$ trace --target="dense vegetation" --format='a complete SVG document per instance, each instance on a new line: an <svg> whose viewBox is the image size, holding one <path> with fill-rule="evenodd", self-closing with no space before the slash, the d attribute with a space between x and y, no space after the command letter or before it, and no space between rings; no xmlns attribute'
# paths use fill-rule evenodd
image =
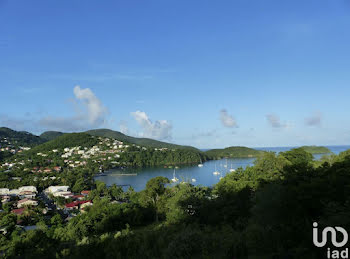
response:
<svg viewBox="0 0 350 259"><path fill-rule="evenodd" d="M15 131L11 129L4 127L0 127L0 140L6 138L11 144L12 145L16 147L21 146L29 146L29 147L37 145L42 143L45 142L44 140L39 137L27 132L21 131Z"/></svg>
<svg viewBox="0 0 350 259"><path fill-rule="evenodd" d="M85 133L87 133L94 136L104 137L116 139L120 141L126 142L134 144L148 147L159 148L180 149L188 149L197 150L196 148L188 146L183 146L164 142L151 139L147 138L137 138L129 136L126 135L120 132L107 129L98 129L94 130L90 130Z"/></svg>
<svg viewBox="0 0 350 259"><path fill-rule="evenodd" d="M319 162L313 161L312 155L300 148L278 154L265 152L257 158L254 166L227 174L213 189L187 184L168 186L169 180L163 177L155 177L148 182L145 190L138 192L131 190L124 192L116 186L108 188L102 183L96 182L90 197L95 203L86 213L78 215L66 223L57 215L49 220L42 218L38 224L38 229L25 232L19 231L16 226L16 216L5 213L0 215L0 225L9 225L7 235L0 235L0 245L5 258L315 258L326 258L326 248L316 248L312 242L312 224L317 221L320 227L331 226L341 226L346 229L350 229L350 150L340 154L325 157ZM129 201L126 203L110 203L111 200ZM20 217L28 218L29 214Z"/></svg>
<svg viewBox="0 0 350 259"><path fill-rule="evenodd" d="M169 165L192 164L197 164L208 160L208 157L206 155L199 151L188 149L180 149L161 151L157 151L153 149L144 150L135 152L129 151L130 152L125 152L121 155L120 162L125 163L128 165L140 167L150 166Z"/></svg>
<svg viewBox="0 0 350 259"><path fill-rule="evenodd" d="M39 145L29 151L34 152L41 152L50 151L54 149L62 149L68 147L73 147L77 146L86 147L90 147L95 145L98 143L98 139L91 136L85 133L67 133L56 138L43 144Z"/></svg>
<svg viewBox="0 0 350 259"><path fill-rule="evenodd" d="M64 134L64 133L56 131L47 131L43 133L40 135L40 139L41 138L44 140L49 141L54 139Z"/></svg>
<svg viewBox="0 0 350 259"><path fill-rule="evenodd" d="M234 147L230 147L223 149L213 149L205 152L206 155L213 159L224 158L239 158L256 157L262 154L264 152L262 151L261 151L246 147L240 147L236 146Z"/></svg>
<svg viewBox="0 0 350 259"><path fill-rule="evenodd" d="M302 146L301 148L308 152L312 154L330 154L331 152L327 147L319 146Z"/></svg>

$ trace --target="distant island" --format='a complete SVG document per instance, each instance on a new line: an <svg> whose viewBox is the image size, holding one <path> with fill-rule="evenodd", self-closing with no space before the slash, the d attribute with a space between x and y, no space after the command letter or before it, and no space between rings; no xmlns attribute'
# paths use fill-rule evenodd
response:
<svg viewBox="0 0 350 259"><path fill-rule="evenodd" d="M246 147L238 146L232 146L234 147L229 147L222 149L213 149L205 152L205 153L208 157L212 159L229 158L243 158L256 157L262 154L265 151L262 151Z"/></svg>
<svg viewBox="0 0 350 259"><path fill-rule="evenodd" d="M327 154L332 152L326 147L322 146L302 146L301 148L305 151L310 153L313 154Z"/></svg>

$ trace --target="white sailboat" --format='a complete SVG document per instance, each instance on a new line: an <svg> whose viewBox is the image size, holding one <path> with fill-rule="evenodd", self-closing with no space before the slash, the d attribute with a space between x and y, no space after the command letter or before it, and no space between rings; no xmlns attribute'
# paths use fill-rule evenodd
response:
<svg viewBox="0 0 350 259"><path fill-rule="evenodd" d="M204 166L203 165L201 158L200 160L200 164L198 164L198 168L199 166L200 168Z"/></svg>
<svg viewBox="0 0 350 259"><path fill-rule="evenodd" d="M228 167L227 162L227 158L226 160L226 164L224 166L226 169Z"/></svg>
<svg viewBox="0 0 350 259"><path fill-rule="evenodd" d="M191 179L192 182L196 182L196 179L194 178Z"/></svg>
<svg viewBox="0 0 350 259"><path fill-rule="evenodd" d="M215 171L212 173L215 175L219 175L221 173L219 172L218 172L216 168L216 163L215 165Z"/></svg>
<svg viewBox="0 0 350 259"><path fill-rule="evenodd" d="M174 177L170 180L173 182L178 182L179 180L180 179L176 178L176 171L175 173L176 169L174 169L173 176Z"/></svg>
<svg viewBox="0 0 350 259"><path fill-rule="evenodd" d="M236 170L232 168L232 163L231 166L230 172L235 172Z"/></svg>

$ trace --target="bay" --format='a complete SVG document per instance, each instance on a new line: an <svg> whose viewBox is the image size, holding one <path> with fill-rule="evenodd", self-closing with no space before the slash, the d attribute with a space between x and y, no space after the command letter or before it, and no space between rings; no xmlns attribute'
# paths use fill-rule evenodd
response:
<svg viewBox="0 0 350 259"><path fill-rule="evenodd" d="M196 165L190 166L182 166L175 170L176 177L180 180L178 182L185 181L189 182L195 185L212 186L218 182L219 182L220 178L230 172L230 169L244 168L253 165L255 158L237 158L233 159L225 159L210 161L203 164L203 168ZM140 191L144 189L148 180L158 176L163 176L170 179L173 178L174 168L153 167L151 168L137 168L115 169L109 171L104 175L95 177L96 180L103 181L108 186L115 184L125 187L132 186L136 191ZM265 147L263 148L255 148L260 150L276 152L277 153L287 151L295 147ZM343 151L350 149L350 146L327 146L333 153L338 154ZM322 154L317 154L313 157L318 160L324 155ZM212 173L216 170L220 172L220 175L215 175Z"/></svg>

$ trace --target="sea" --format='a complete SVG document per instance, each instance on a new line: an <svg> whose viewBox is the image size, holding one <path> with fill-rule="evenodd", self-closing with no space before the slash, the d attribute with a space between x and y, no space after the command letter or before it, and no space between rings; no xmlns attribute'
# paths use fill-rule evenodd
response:
<svg viewBox="0 0 350 259"><path fill-rule="evenodd" d="M187 166L181 166L177 169L173 168L156 167L140 168L113 169L104 173L104 175L96 176L95 180L103 181L108 186L115 184L122 187L125 189L131 187L136 191L140 191L144 189L148 180L158 176L163 176L172 179L174 176L179 179L179 182L189 182L194 185L199 185L211 187L220 181L220 178L223 177L230 172L230 169L245 168L253 165L255 158L233 158L229 159L213 160L204 163L202 168L197 165ZM277 152L275 153L284 152L292 149L296 147L265 147L261 148L255 148L259 150ZM346 150L350 149L350 146L327 146L335 155ZM324 155L322 154L315 154L314 159L318 160ZM212 173L217 170L220 174L216 176Z"/></svg>

